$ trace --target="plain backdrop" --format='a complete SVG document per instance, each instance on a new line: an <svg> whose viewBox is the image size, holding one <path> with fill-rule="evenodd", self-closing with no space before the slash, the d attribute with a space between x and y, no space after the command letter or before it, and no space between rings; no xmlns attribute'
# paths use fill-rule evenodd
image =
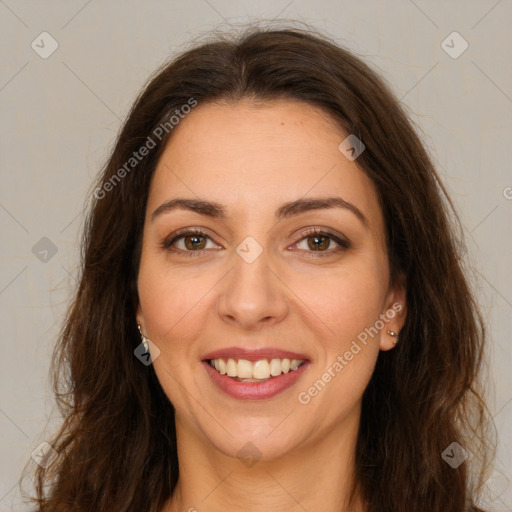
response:
<svg viewBox="0 0 512 512"><path fill-rule="evenodd" d="M122 1L79 0L47 1L0 0L0 37L2 57L0 71L1 144L0 157L0 228L1 232L0 317L2 352L0 359L0 511L30 509L21 503L18 485L21 470L34 450L58 424L54 405L48 379L51 351L74 286L86 195L91 191L91 184L112 148L117 132L140 88L159 65L211 30L227 30L257 20L299 20L321 30L360 55L386 78L411 115L461 215L466 235L467 260L475 268L475 288L489 328L491 395L488 400L498 432L498 451L488 499L495 511L512 511L512 376L511 367L512 291L510 271L512 248L512 178L511 167L512 109L512 4L511 0L449 1L403 0L390 1L290 0L230 1L226 0Z"/></svg>

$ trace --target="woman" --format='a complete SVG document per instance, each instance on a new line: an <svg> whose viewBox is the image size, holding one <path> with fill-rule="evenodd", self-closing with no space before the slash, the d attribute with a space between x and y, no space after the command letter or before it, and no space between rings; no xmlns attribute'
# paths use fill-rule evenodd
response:
<svg viewBox="0 0 512 512"><path fill-rule="evenodd" d="M475 511L489 459L484 436L487 419L479 379L485 337L482 320L464 274L450 217L453 207L426 152L406 115L383 81L361 60L320 35L298 30L253 30L234 41L225 38L193 48L160 70L137 99L96 188L84 236L82 277L55 355L57 397L66 421L51 444L59 455L49 466L37 468L39 510L43 511L262 511Z"/></svg>

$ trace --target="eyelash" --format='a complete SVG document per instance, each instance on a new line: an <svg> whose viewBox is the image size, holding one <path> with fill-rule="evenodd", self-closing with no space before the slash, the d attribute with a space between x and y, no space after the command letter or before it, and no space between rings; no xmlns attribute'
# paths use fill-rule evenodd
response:
<svg viewBox="0 0 512 512"><path fill-rule="evenodd" d="M316 251L299 249L299 251L306 253L313 253L306 257L325 257L346 250L350 248L350 243L347 241L328 231L316 228L312 228L301 235L303 236L294 244L297 244L308 238L315 237L324 237L336 242L339 246L331 250L325 251ZM178 253L186 254L189 257L199 256L209 251L208 249L194 250L173 249L172 245L181 238L185 238L189 236L194 236L205 237L211 239L209 235L197 228L192 228L185 231L179 232L165 240L161 245L163 249Z"/></svg>

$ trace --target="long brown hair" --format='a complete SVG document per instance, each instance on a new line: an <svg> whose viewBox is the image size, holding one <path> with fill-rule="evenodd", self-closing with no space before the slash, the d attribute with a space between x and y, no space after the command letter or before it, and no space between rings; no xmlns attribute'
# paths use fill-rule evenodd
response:
<svg viewBox="0 0 512 512"><path fill-rule="evenodd" d="M138 301L136 285L146 202L153 171L172 130L171 116L194 102L290 99L302 101L328 111L344 131L356 135L366 147L356 161L375 185L384 215L392 280L402 273L406 276L407 318L395 350L379 353L375 370L363 397L361 422L356 451L356 477L372 512L457 512L474 510L492 457L487 431L490 425L480 376L484 360L485 327L469 283L460 250L460 221L432 163L406 113L383 79L351 52L311 30L252 28L235 37L225 35L190 49L157 71L135 102L94 191L84 231L81 272L78 289L70 307L51 363L55 397L65 421L50 443L60 456L47 468L36 468L37 505L39 511L159 511L172 492L179 477L173 406L161 388L152 366L143 365L132 352L141 343L134 315ZM453 443L457 443L473 456L455 469L441 455ZM155 145L141 161L125 165L150 137Z"/></svg>

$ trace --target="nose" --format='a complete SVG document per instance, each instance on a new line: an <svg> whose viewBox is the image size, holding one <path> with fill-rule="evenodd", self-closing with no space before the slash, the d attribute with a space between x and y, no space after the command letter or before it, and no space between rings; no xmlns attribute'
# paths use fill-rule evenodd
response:
<svg viewBox="0 0 512 512"><path fill-rule="evenodd" d="M245 330L257 330L265 326L281 322L288 313L289 302L287 301L286 292L287 288L279 278L276 271L270 268L268 259L264 251L255 261L247 262L236 253L233 258L233 267L226 277L224 287L221 292L218 303L218 312L223 321L238 325Z"/></svg>

